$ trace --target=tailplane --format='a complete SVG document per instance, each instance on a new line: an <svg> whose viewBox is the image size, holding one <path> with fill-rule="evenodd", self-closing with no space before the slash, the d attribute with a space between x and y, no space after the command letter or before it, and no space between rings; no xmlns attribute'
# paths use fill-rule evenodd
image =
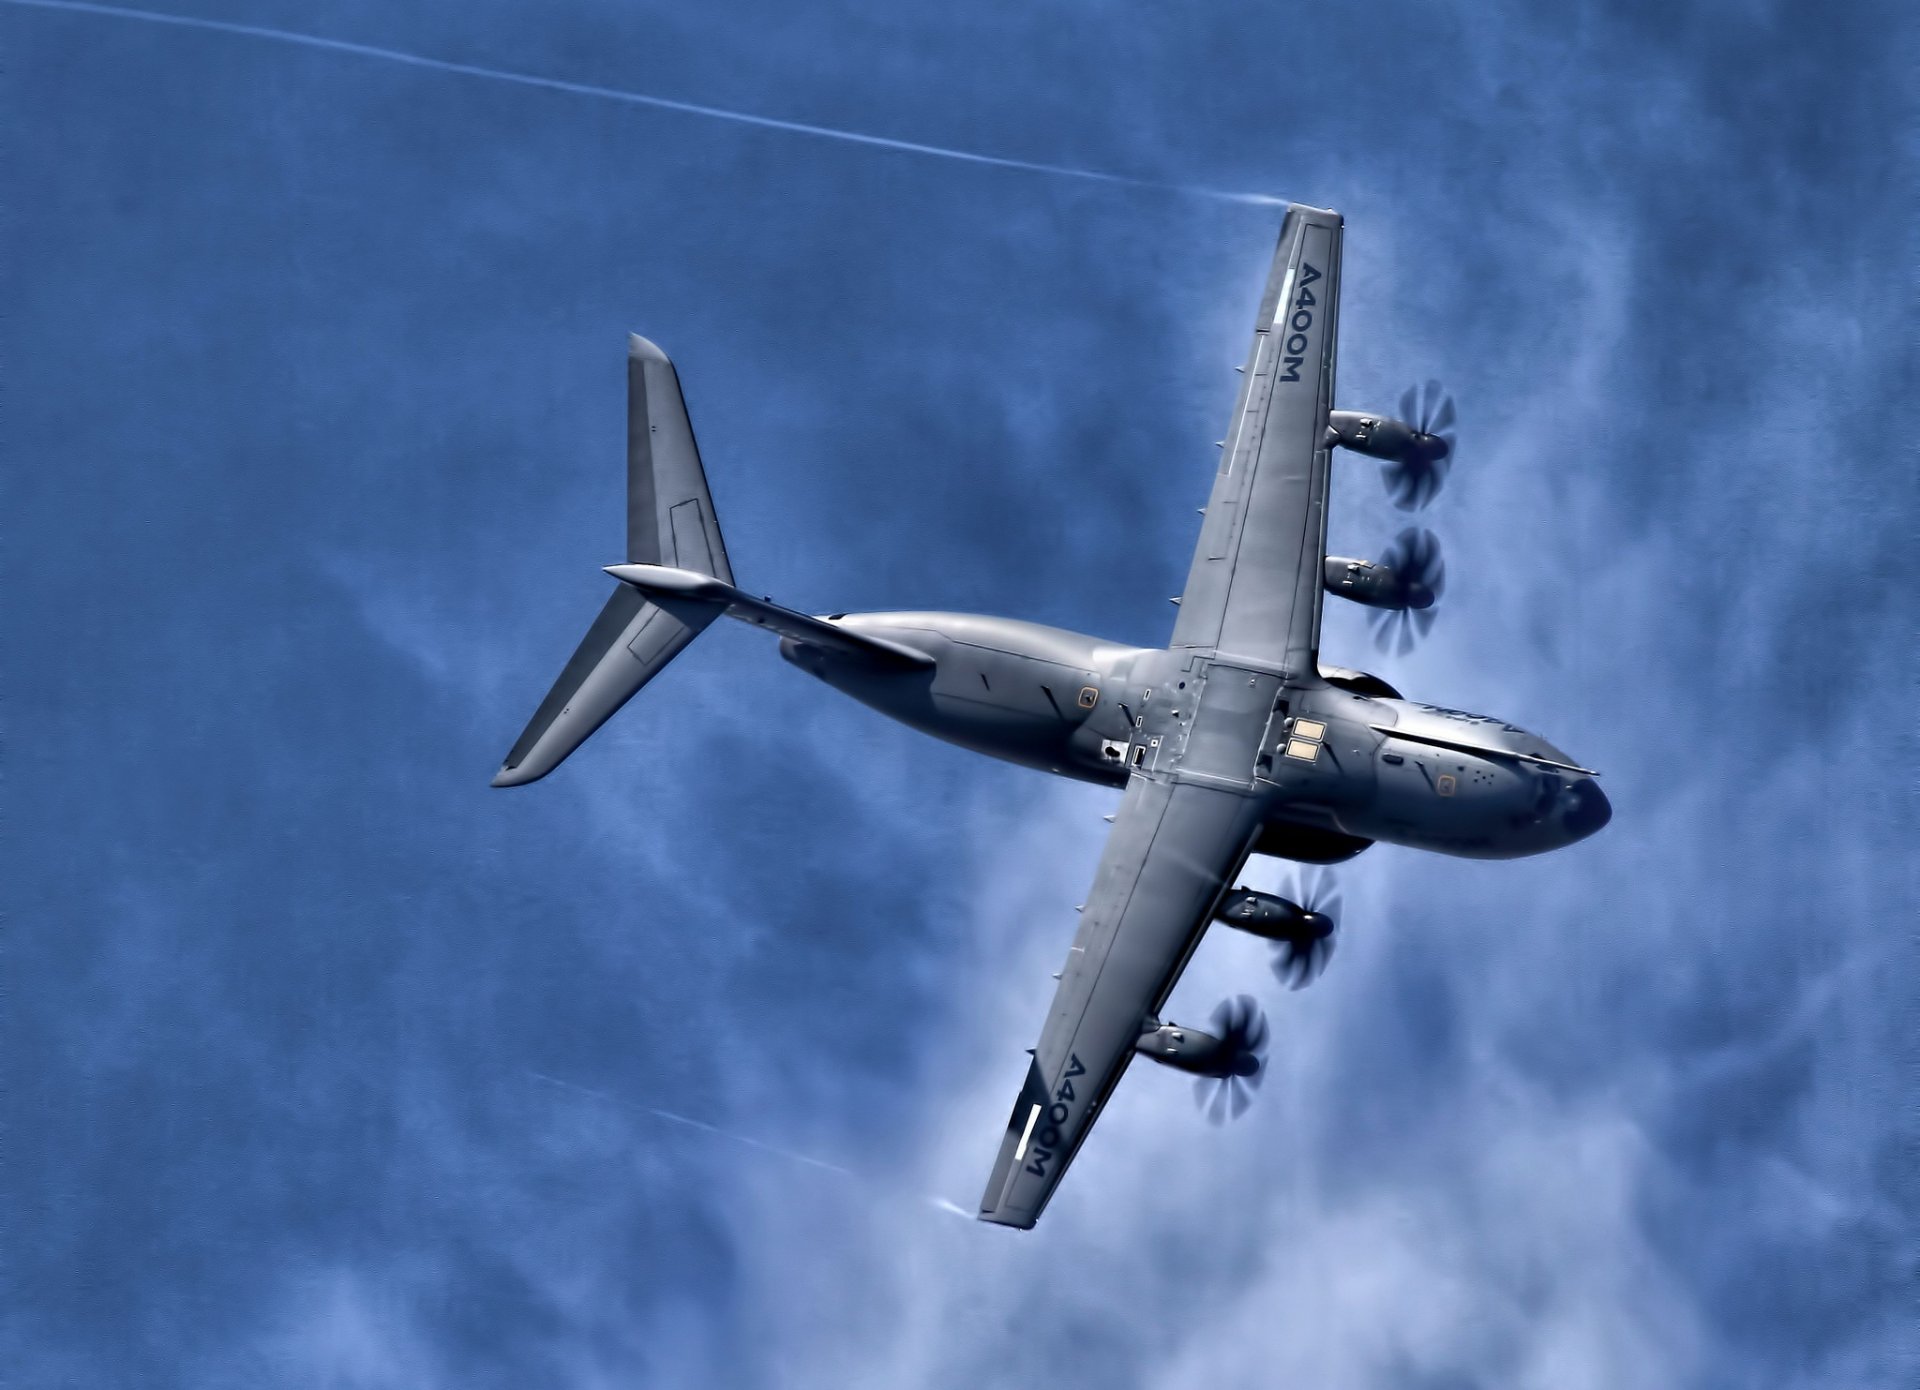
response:
<svg viewBox="0 0 1920 1390"><path fill-rule="evenodd" d="M495 787L529 784L553 770L729 606L724 602L648 594L624 582L613 593L492 780ZM646 338L629 337L628 398L627 560L631 565L660 566L710 577L731 590L732 573L676 372L669 358Z"/></svg>

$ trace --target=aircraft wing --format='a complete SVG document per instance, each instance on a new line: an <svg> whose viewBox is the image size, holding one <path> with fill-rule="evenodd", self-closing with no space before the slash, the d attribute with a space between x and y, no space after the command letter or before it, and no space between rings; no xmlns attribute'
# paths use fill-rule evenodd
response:
<svg viewBox="0 0 1920 1390"><path fill-rule="evenodd" d="M1080 925L981 1204L981 1220L1022 1228L1032 1228L1134 1053L1134 1043L1167 996L1210 919L1219 897L1241 866L1260 824L1255 802L1241 793L1172 779L1138 774L1131 779L1101 859Z"/></svg>
<svg viewBox="0 0 1920 1390"><path fill-rule="evenodd" d="M1244 378L1187 582L1171 646L1208 650L1277 667L1293 678L1315 678L1320 624L1329 460L1326 417L1332 405L1343 226L1339 213L1290 204L1259 311Z"/></svg>

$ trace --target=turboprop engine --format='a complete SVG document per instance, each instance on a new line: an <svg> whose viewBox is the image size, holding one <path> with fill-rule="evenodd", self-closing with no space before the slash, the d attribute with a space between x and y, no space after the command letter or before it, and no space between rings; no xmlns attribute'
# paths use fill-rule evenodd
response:
<svg viewBox="0 0 1920 1390"><path fill-rule="evenodd" d="M1257 1055L1231 1045L1228 1040L1210 1033L1167 1022L1143 1032L1135 1043L1135 1050L1155 1061L1175 1069L1202 1076L1250 1075L1258 1071Z"/></svg>
<svg viewBox="0 0 1920 1390"><path fill-rule="evenodd" d="M1296 990L1315 980L1332 956L1341 898L1333 879L1325 870L1304 871L1289 889L1300 901L1243 888L1235 888L1223 898L1215 919L1275 942L1275 975Z"/></svg>
<svg viewBox="0 0 1920 1390"><path fill-rule="evenodd" d="M1236 928L1270 940L1288 942L1318 938L1333 931L1333 923L1327 916L1300 906L1285 898L1240 887L1227 894L1216 914L1216 919Z"/></svg>
<svg viewBox="0 0 1920 1390"><path fill-rule="evenodd" d="M1399 403L1399 419L1371 412L1334 411L1329 414L1326 442L1386 461L1382 478L1397 508L1412 512L1430 504L1444 484L1454 444L1456 414L1452 400L1438 381L1429 380L1423 387L1407 389Z"/></svg>
<svg viewBox="0 0 1920 1390"><path fill-rule="evenodd" d="M1412 649L1415 638L1427 635L1436 616L1435 604L1445 589L1446 571L1438 540L1430 530L1408 527L1401 532L1377 562L1328 555L1323 561L1323 586L1328 593L1376 610L1370 618L1376 643L1383 651L1397 647L1402 654Z"/></svg>
<svg viewBox="0 0 1920 1390"><path fill-rule="evenodd" d="M1155 1019L1146 1020L1134 1049L1156 1062L1196 1076L1195 1099L1215 1124L1244 1112L1263 1075L1263 1061L1270 1037L1265 1015L1250 995L1221 1001L1212 1015L1211 1026L1216 1032L1206 1032Z"/></svg>
<svg viewBox="0 0 1920 1390"><path fill-rule="evenodd" d="M1419 431L1406 422L1380 414L1346 411L1331 411L1328 416L1329 442L1363 454L1389 461L1397 461L1424 455L1443 458L1450 450L1445 440Z"/></svg>
<svg viewBox="0 0 1920 1390"><path fill-rule="evenodd" d="M1329 555L1324 559L1323 581L1326 592L1369 607L1384 609L1420 608L1431 607L1434 597L1430 589L1409 585L1392 569L1383 563Z"/></svg>

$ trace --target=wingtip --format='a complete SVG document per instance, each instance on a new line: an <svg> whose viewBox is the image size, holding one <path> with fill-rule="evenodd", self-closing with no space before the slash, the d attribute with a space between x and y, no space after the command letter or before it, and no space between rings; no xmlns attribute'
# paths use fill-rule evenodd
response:
<svg viewBox="0 0 1920 1390"><path fill-rule="evenodd" d="M655 343L637 334L630 333L628 346L630 359L663 363L669 363L670 359Z"/></svg>
<svg viewBox="0 0 1920 1390"><path fill-rule="evenodd" d="M1315 215L1337 219L1343 216L1338 210L1309 203L1303 201L1289 199L1287 203L1288 208L1304 214Z"/></svg>

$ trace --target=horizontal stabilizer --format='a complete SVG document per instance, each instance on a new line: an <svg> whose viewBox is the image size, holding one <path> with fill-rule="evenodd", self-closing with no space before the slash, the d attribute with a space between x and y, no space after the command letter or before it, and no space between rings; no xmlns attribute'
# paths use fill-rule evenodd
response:
<svg viewBox="0 0 1920 1390"><path fill-rule="evenodd" d="M717 607L681 603L655 604L635 589L622 585L610 597L491 782L496 788L522 785L542 778L578 747L720 614Z"/></svg>
<svg viewBox="0 0 1920 1390"><path fill-rule="evenodd" d="M676 568L642 564L607 566L607 573L656 602L707 605L738 620L773 631L796 642L905 668L928 668L935 663L931 656L912 647L861 633L748 594L733 585L707 575Z"/></svg>

